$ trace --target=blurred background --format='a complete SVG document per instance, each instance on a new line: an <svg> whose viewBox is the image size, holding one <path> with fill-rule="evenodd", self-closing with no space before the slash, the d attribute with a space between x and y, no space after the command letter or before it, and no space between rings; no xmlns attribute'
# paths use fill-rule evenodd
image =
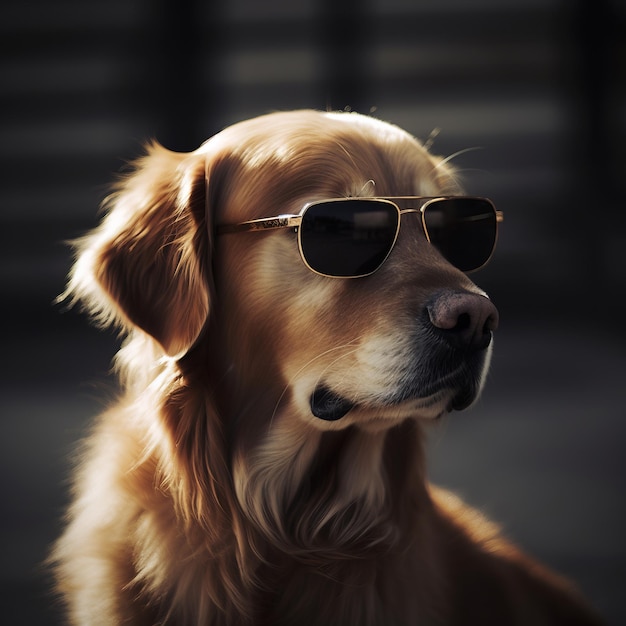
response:
<svg viewBox="0 0 626 626"><path fill-rule="evenodd" d="M434 153L456 156L468 192L491 197L506 216L494 262L473 278L492 295L502 314L492 371L482 401L468 412L451 416L431 432L430 475L503 524L511 538L555 568L575 580L612 625L626 623L623 589L626 584L625 436L626 334L624 329L626 268L625 157L626 105L626 3L619 0L229 0L19 0L0 5L0 288L3 314L0 455L3 497L0 520L0 621L7 624L52 625L61 623L41 561L61 525L70 455L114 383L106 375L117 344L115 335L93 329L82 315L53 304L72 260L64 242L95 226L100 203L113 176L153 137L172 150L189 151L228 124L270 111L305 107L354 110L396 123L425 141L435 130Z"/></svg>

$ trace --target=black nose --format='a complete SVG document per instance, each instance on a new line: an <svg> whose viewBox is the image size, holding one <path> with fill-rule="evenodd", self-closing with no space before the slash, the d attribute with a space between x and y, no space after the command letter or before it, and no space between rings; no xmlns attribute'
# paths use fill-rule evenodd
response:
<svg viewBox="0 0 626 626"><path fill-rule="evenodd" d="M473 293L462 291L445 291L437 294L429 303L426 308L430 322L439 335L453 347L458 349L475 351L487 348L490 343L493 331L497 328L499 319L498 311L489 298Z"/></svg>

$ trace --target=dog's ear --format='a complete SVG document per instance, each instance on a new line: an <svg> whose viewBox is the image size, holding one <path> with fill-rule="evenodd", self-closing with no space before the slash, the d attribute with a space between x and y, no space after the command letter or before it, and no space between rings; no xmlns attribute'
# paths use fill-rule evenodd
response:
<svg viewBox="0 0 626 626"><path fill-rule="evenodd" d="M198 337L208 317L211 286L210 235L209 213L206 209L207 191L205 168L205 155L199 152L184 154L171 152L153 143L144 157L135 163L133 172L122 180L105 204L108 213L100 226L77 244L78 254L66 295L73 300L80 300L102 324L118 323L127 331L137 327L153 337L169 356L179 355L188 350Z"/></svg>

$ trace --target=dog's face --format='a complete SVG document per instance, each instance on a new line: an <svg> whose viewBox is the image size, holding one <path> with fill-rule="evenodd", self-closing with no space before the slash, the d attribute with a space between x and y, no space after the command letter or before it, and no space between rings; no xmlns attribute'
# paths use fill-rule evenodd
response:
<svg viewBox="0 0 626 626"><path fill-rule="evenodd" d="M301 111L268 115L229 127L191 154L174 154L155 145L111 199L112 210L100 228L83 241L68 291L83 299L104 322L117 321L132 334L141 330L154 338L167 354L181 357L208 345L212 371L223 381L222 408L240 424L259 423L259 413L276 421L283 415L319 430L335 430L355 425L372 430L389 427L408 417L435 418L449 410L468 406L480 392L489 360L491 332L497 324L497 312L486 296L428 242L418 213L404 213L396 244L380 269L362 278L334 278L313 273L302 260L294 228L219 234L220 226L284 214L298 214L304 204L323 199L369 196L438 196L458 193L454 178L444 161L431 156L415 139L397 127L360 115Z"/></svg>
<svg viewBox="0 0 626 626"><path fill-rule="evenodd" d="M413 137L396 127L361 115L303 111L268 115L229 127L191 154L174 154L155 146L110 201L113 208L100 229L84 241L69 287L105 321L116 320L132 332L139 328L157 340L166 353L180 357L199 344L209 344L215 370L231 391L225 409L245 424L247 414L288 415L317 429L341 429L354 424L370 429L386 428L408 417L433 418L471 403L480 392L489 360L491 332L497 323L497 310L465 274L454 267L427 240L418 214L403 214L398 239L385 263L372 275L360 278L333 278L313 273L301 259L294 229L218 234L218 226L284 214L297 214L306 203L329 198L412 195L433 196L459 193L452 173L441 159L431 156Z"/></svg>
<svg viewBox="0 0 626 626"><path fill-rule="evenodd" d="M301 259L294 228L217 235L214 253L217 326L225 344L222 349L238 382L232 395L245 398L238 410L257 415L258 403L248 404L251 389L267 399L269 412L275 419L284 414L301 419L317 429L341 429L353 424L370 430L387 428L408 417L435 418L449 410L468 406L480 391L489 359L490 343L487 338L476 348L448 341L434 313L460 305L458 316L476 317L474 332L490 336L497 320L497 311L465 274L453 267L427 240L418 214L403 214L398 240L386 262L373 275L361 278L331 278L313 273ZM215 222L225 224L283 214L297 214L308 201L351 196L435 195L455 193L456 185L450 171L401 129L353 114L295 113L266 118L235 127L233 138L223 137L228 145L229 180L216 208ZM245 136L241 151L232 147Z"/></svg>

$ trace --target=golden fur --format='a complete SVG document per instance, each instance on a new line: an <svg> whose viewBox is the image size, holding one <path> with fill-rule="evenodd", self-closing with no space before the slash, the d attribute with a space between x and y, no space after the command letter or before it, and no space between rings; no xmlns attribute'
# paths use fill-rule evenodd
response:
<svg viewBox="0 0 626 626"><path fill-rule="evenodd" d="M429 362L414 366L429 339L416 320L434 294L447 289L484 296L468 277L451 266L425 240L417 218L404 216L398 243L384 266L370 278L329 279L310 272L299 258L295 236L290 230L215 236L215 225L296 212L306 202L327 197L452 193L458 190L452 171L401 129L363 116L301 111L273 114L231 126L190 154L176 154L153 143L106 203L108 212L101 226L77 243L77 258L65 297L81 303L101 324L121 327L126 339L115 361L121 384L120 398L101 416L86 442L77 471L67 527L52 553L57 581L71 624L282 625L587 624L596 623L569 586L508 544L493 525L451 495L429 486L425 478L422 424L450 409L451 389L398 402L410 378L431 375ZM343 418L328 422L311 414L311 393L322 381L355 404ZM474 387L479 394L489 362L490 347L483 351Z"/></svg>

